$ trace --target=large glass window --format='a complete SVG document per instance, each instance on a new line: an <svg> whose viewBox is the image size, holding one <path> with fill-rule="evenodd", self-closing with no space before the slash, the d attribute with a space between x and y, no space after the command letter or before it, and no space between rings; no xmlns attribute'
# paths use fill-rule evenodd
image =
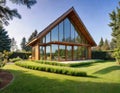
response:
<svg viewBox="0 0 120 93"><path fill-rule="evenodd" d="M50 31L46 36L46 43L50 42Z"/></svg>
<svg viewBox="0 0 120 93"><path fill-rule="evenodd" d="M65 41L68 42L71 40L71 36L70 38L71 33L70 26L70 22L68 18L67 17L64 21L64 29L65 33L64 31L65 35Z"/></svg>
<svg viewBox="0 0 120 93"><path fill-rule="evenodd" d="M74 36L75 32L74 31L74 27L71 23L71 42L75 42L75 37L74 39L75 34Z"/></svg>
<svg viewBox="0 0 120 93"><path fill-rule="evenodd" d="M62 21L59 25L59 40L60 42L64 41L63 36L64 36L63 29L63 23Z"/></svg>
<svg viewBox="0 0 120 93"><path fill-rule="evenodd" d="M58 60L58 45L53 45L55 44L51 45L52 47L52 60Z"/></svg>
<svg viewBox="0 0 120 93"><path fill-rule="evenodd" d="M52 41L58 41L58 37L59 39L58 34L58 26L56 26L56 27L52 29L51 33L51 37Z"/></svg>
<svg viewBox="0 0 120 93"><path fill-rule="evenodd" d="M72 60L72 46L67 46L67 50L65 51L67 51L67 55L65 56L67 56L67 60Z"/></svg>
<svg viewBox="0 0 120 93"><path fill-rule="evenodd" d="M61 61L64 61L65 59L65 46L63 45L59 45L59 57Z"/></svg>
<svg viewBox="0 0 120 93"><path fill-rule="evenodd" d="M46 58L47 60L51 60L50 55L50 46L46 46Z"/></svg>
<svg viewBox="0 0 120 93"><path fill-rule="evenodd" d="M43 49L46 49L42 46L40 46L40 60L44 60L45 58L45 52L44 54L45 50Z"/></svg>

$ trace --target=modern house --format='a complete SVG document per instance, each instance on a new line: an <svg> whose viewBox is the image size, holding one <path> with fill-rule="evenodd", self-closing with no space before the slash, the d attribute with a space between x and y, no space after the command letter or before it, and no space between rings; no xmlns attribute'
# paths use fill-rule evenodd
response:
<svg viewBox="0 0 120 93"><path fill-rule="evenodd" d="M96 44L92 37L91 36L83 23L73 7L71 8L56 20L47 27L42 31L39 33L37 37L36 37L30 42L26 45L32 46L32 59L35 60L50 60L63 61L74 60L78 60L91 59L91 47L96 46Z"/></svg>

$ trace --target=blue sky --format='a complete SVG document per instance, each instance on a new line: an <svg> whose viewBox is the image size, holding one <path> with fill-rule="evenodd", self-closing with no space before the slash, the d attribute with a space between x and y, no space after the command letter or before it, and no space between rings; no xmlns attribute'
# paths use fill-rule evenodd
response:
<svg viewBox="0 0 120 93"><path fill-rule="evenodd" d="M110 21L109 14L113 10L118 6L118 4L119 0L37 0L37 4L35 5L30 9L28 9L24 6L19 6L14 5L9 2L8 5L12 8L10 9L17 8L19 12L22 16L22 19L20 19L14 18L11 22L10 20L10 25L5 27L5 28L8 32L8 33L11 38L14 37L17 42L18 47L20 48L20 44L23 37L26 37L28 40L28 38L35 29L37 29L39 33L41 31L56 19L73 6L77 12L79 16L85 25L91 35L94 39L97 44L99 43L101 37L103 37L103 39L106 39L111 40L111 34L112 30L111 29L108 25Z"/></svg>

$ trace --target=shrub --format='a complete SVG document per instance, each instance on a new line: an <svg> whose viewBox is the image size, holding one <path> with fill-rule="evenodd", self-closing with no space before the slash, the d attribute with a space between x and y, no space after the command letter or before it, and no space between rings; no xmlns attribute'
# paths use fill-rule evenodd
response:
<svg viewBox="0 0 120 93"><path fill-rule="evenodd" d="M14 62L22 60L21 58L17 57L18 58L9 59L10 62Z"/></svg>
<svg viewBox="0 0 120 93"><path fill-rule="evenodd" d="M22 59L28 59L31 54L32 53L26 52L12 52L10 56L9 55L9 59L17 58L18 57Z"/></svg>
<svg viewBox="0 0 120 93"><path fill-rule="evenodd" d="M38 61L34 61L32 62L37 62L37 63L51 65L60 66L71 67L75 67L87 65L94 63L104 61L102 60L93 60L86 62L80 62L72 63L68 63L64 64L66 63L62 63L51 61L44 61L40 60Z"/></svg>
<svg viewBox="0 0 120 93"><path fill-rule="evenodd" d="M92 59L96 59L109 60L114 60L114 57L112 57L112 52L114 51L92 51Z"/></svg>
<svg viewBox="0 0 120 93"><path fill-rule="evenodd" d="M28 61L30 62L26 61L28 62L24 61L25 62L22 61L20 62L15 62L16 65L31 69L36 70L44 71L53 73L57 73L62 74L74 76L87 76L87 73L85 72L80 71L80 70L68 67L53 66L52 65L40 64L32 62Z"/></svg>

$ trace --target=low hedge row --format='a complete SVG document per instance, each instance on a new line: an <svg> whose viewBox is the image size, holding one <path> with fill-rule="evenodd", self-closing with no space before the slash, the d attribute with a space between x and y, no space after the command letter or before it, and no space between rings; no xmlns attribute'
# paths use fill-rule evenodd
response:
<svg viewBox="0 0 120 93"><path fill-rule="evenodd" d="M15 62L16 65L27 68L31 69L36 70L44 71L54 73L62 74L74 76L87 76L87 73L79 70L77 69L67 67L53 66L44 64L40 64L33 62L27 61L29 62L25 61L27 62L23 61L19 61L21 62Z"/></svg>
<svg viewBox="0 0 120 93"><path fill-rule="evenodd" d="M72 67L76 67L80 66L87 65L98 62L102 62L102 60L92 60L87 62L83 62L69 63L61 63L52 61L48 61L41 60L37 61L32 61L35 62L42 64L46 64L50 65L61 66Z"/></svg>

